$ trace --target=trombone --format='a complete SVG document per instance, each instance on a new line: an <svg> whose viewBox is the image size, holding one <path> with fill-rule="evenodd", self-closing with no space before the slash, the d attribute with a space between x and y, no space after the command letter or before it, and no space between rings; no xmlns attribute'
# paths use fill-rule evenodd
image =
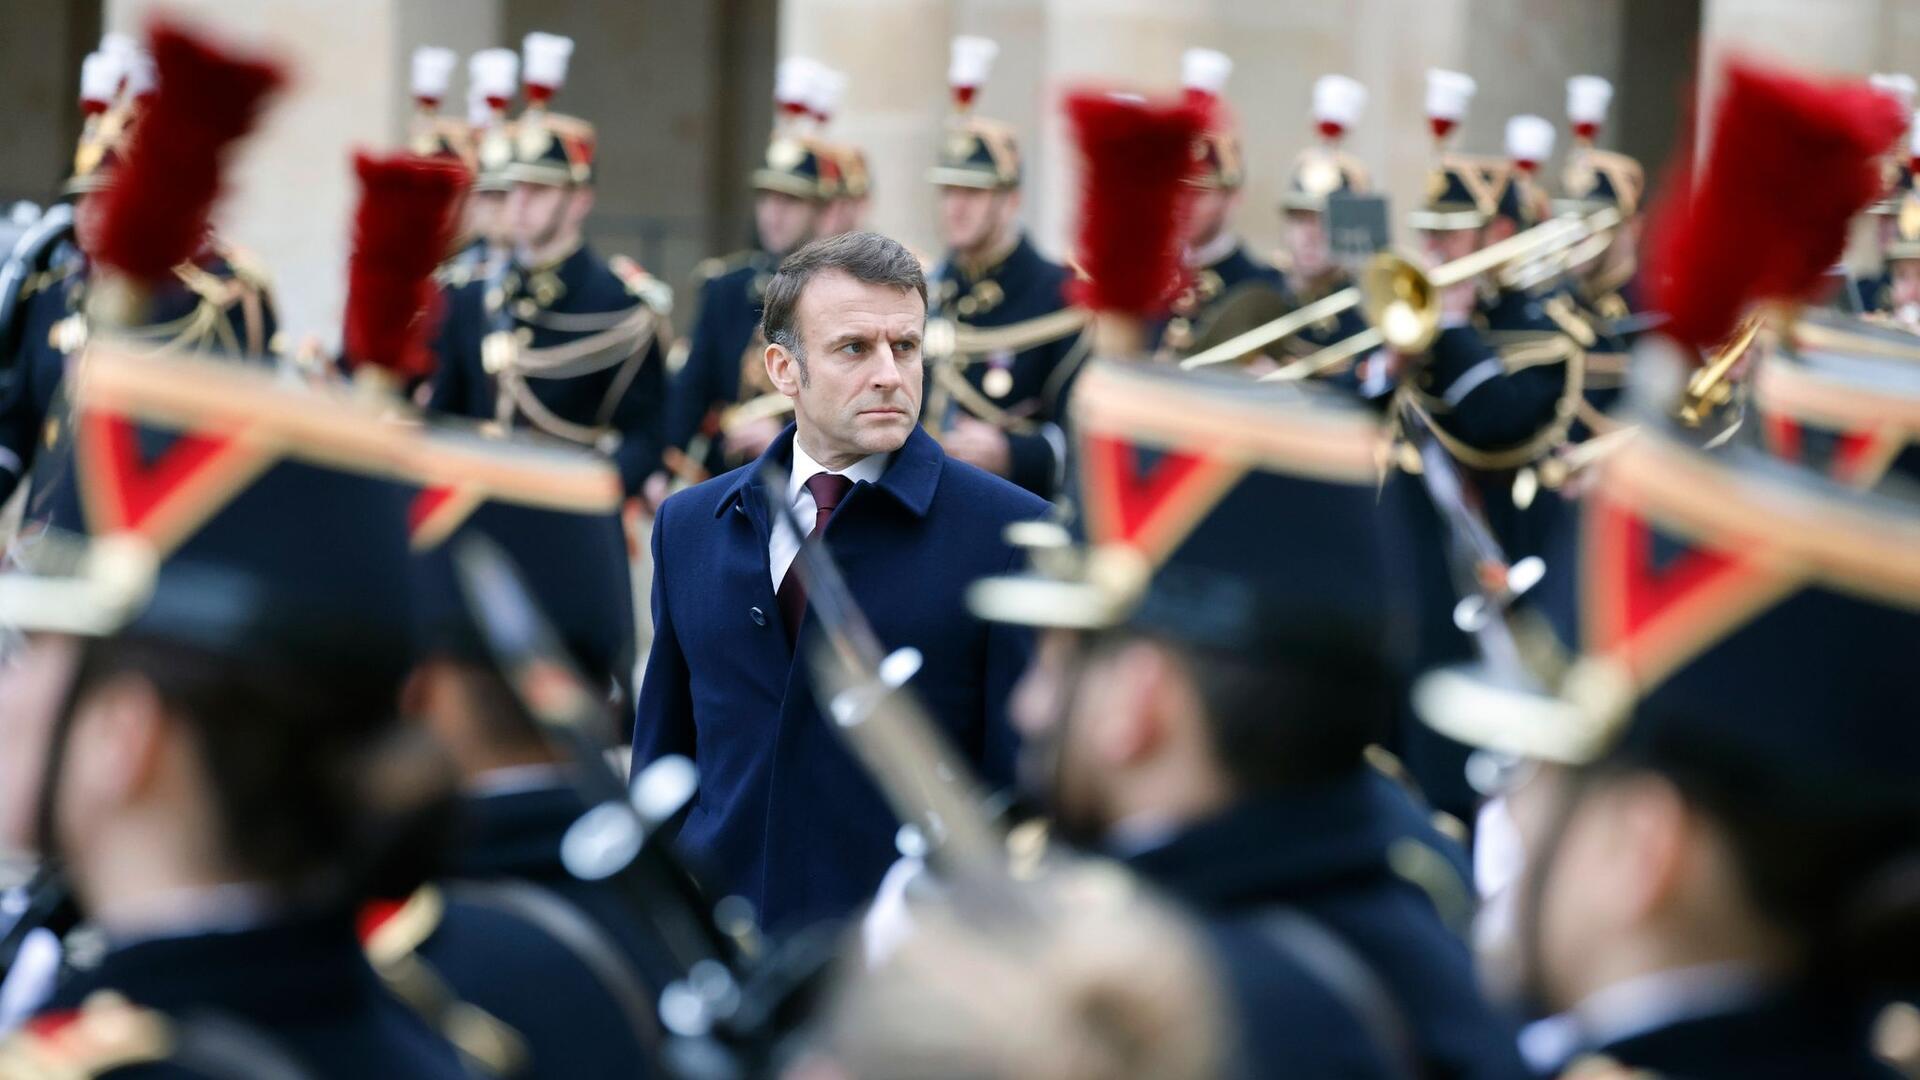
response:
<svg viewBox="0 0 1920 1080"><path fill-rule="evenodd" d="M1402 352L1417 353L1428 347L1438 332L1440 291L1496 269L1511 283L1540 280L1551 259L1593 242L1621 223L1620 210L1610 206L1583 216L1560 216L1427 272L1402 255L1381 251L1368 262L1356 284L1181 361L1184 370L1230 362L1295 335L1318 322L1357 306L1371 327L1262 377L1269 381L1283 381L1315 375L1352 356L1386 345Z"/></svg>

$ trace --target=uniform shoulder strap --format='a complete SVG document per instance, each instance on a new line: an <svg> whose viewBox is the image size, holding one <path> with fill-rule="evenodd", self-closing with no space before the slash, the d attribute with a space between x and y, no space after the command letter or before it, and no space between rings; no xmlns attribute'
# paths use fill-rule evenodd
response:
<svg viewBox="0 0 1920 1080"><path fill-rule="evenodd" d="M1263 909L1248 920L1248 924L1280 953L1294 962L1334 997L1361 1025L1369 1037L1369 1043L1382 1053L1398 1080L1419 1080L1426 1075L1412 1032L1400 1006L1376 971L1349 943L1322 922L1296 907L1283 905Z"/></svg>
<svg viewBox="0 0 1920 1080"><path fill-rule="evenodd" d="M0 1045L0 1078L64 1077L85 1078L101 1076L125 1067L167 1061L171 1056L176 1038L173 1023L161 1013L135 1005L116 994L102 992L89 997L80 1008L47 1013L34 1017Z"/></svg>
<svg viewBox="0 0 1920 1080"><path fill-rule="evenodd" d="M631 1022L634 1035L641 1045L659 1050L664 1038L656 1019L653 995L611 934L571 901L552 890L522 879L501 879L490 881L464 881L448 887L456 899L512 914L535 926L581 961Z"/></svg>

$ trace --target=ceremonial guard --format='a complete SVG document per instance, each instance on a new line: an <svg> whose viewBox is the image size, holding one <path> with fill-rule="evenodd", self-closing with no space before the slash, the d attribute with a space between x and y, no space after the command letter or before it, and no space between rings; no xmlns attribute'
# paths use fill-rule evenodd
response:
<svg viewBox="0 0 1920 1080"><path fill-rule="evenodd" d="M1060 425L1066 388L1085 349L1079 342L1086 315L1067 306L1068 269L1043 258L1019 225L1021 160L1010 128L974 115L972 106L999 49L988 39L962 36L953 41L949 78L956 110L930 180L940 187L940 226L949 251L930 279L930 319L954 332L935 334L925 421L951 456L1006 478L1046 499L1058 492L1066 466L1066 442Z"/></svg>
<svg viewBox="0 0 1920 1080"><path fill-rule="evenodd" d="M507 113L518 86L519 56L512 49L490 48L475 53L468 58L469 139L474 155L474 179L464 204L466 248L443 269L443 281L451 289L493 277L511 256L514 232L505 206L514 183L507 173L514 159L514 125Z"/></svg>
<svg viewBox="0 0 1920 1080"><path fill-rule="evenodd" d="M81 110L85 119L70 174L61 191L64 202L47 213L17 244L0 275L0 435L0 502L37 471L43 489L58 483L65 459L63 381L86 343L94 322L88 311L91 255L99 237L99 222L130 139L156 87L153 61L117 35L110 35L101 50L89 55L82 64ZM132 317L116 314L117 331L156 352L217 354L239 358L264 358L276 344L274 307L265 278L242 254L209 233L196 238L189 256L174 268L170 281L151 290L146 309ZM178 140L189 137L181 131L148 131L145 137Z"/></svg>
<svg viewBox="0 0 1920 1080"><path fill-rule="evenodd" d="M581 230L593 203L595 132L587 121L550 111L546 106L565 78L572 40L538 32L527 37L522 73L529 102L513 128L513 159L504 172L514 185L506 206L515 238L512 258L486 279L453 292L430 401L433 410L530 428L607 453L620 471L626 492L635 495L660 463L660 418L665 388L663 335L667 333L665 300L652 277L625 256L603 261L586 243Z"/></svg>
<svg viewBox="0 0 1920 1080"><path fill-rule="evenodd" d="M1617 401L1626 376L1627 359L1634 339L1647 328L1647 318L1638 317L1640 284L1638 280L1639 251L1645 179L1641 163L1626 155L1594 146L1604 124L1613 93L1612 84L1599 76L1579 75L1567 80L1567 108L1575 143L1561 176L1565 208L1582 215L1613 209L1620 216L1596 250L1582 262L1576 253L1569 295L1595 334L1585 358L1585 390L1580 421L1585 433L1608 429L1603 416Z"/></svg>
<svg viewBox="0 0 1920 1080"><path fill-rule="evenodd" d="M1316 79L1312 95L1312 117L1320 142L1302 151L1295 161L1282 197L1284 270L1287 289L1298 303L1306 304L1323 299L1352 285L1352 276L1333 251L1327 212L1329 198L1336 195L1366 195L1371 191L1367 167L1342 147L1342 141L1358 122L1368 101L1366 87L1348 76L1333 74ZM1326 347L1363 331L1366 327L1356 308L1349 308L1301 331L1291 352L1299 356ZM1351 366L1345 372L1328 372L1336 381L1349 386L1358 385Z"/></svg>
<svg viewBox="0 0 1920 1080"><path fill-rule="evenodd" d="M1196 167L1187 191L1182 214L1186 284L1172 305L1172 315L1162 332L1161 345L1175 353L1191 352L1198 338L1212 338L1216 314L1229 303L1255 303L1251 294L1258 294L1266 309L1283 309L1290 304L1280 272L1252 257L1228 220L1238 208L1244 175L1241 147L1231 110L1221 98L1233 65L1231 59L1218 51L1195 48L1183 54L1182 73L1185 93L1209 109L1210 123L1195 144Z"/></svg>
<svg viewBox="0 0 1920 1080"><path fill-rule="evenodd" d="M1880 161L1881 195L1866 212L1874 219L1876 253L1884 257L1886 250L1897 241L1899 215L1904 194L1914 188L1914 160L1920 156L1920 130L1909 123L1907 145L1892 147ZM1843 267L1846 286L1834 301L1840 309L1856 315L1886 314L1896 307L1892 294L1892 266L1884 262L1867 275L1856 274L1852 267ZM1912 111L1918 87L1913 77L1902 73L1875 73L1868 78L1873 87L1900 100L1906 110Z"/></svg>
<svg viewBox="0 0 1920 1080"><path fill-rule="evenodd" d="M1332 388L1249 384L1243 378L1139 364L1117 349L1089 366L1075 390L1075 469L1082 543L1027 527L1032 571L975 584L968 603L981 618L1040 628L1039 650L1010 705L1035 789L1058 837L1114 856L1203 917L1235 1000L1237 1076L1524 1076L1510 1032L1481 999L1461 932L1474 906L1463 851L1433 828L1422 805L1367 762L1368 743L1388 736L1405 676L1397 635L1402 534L1379 492L1380 427L1374 414ZM1172 260L1155 249L1139 192L1157 177L1176 188L1184 169L1176 142L1124 135L1200 118L1084 94L1069 104L1088 158L1089 194L1082 216L1096 337L1103 343L1132 339ZM1124 175L1127 214L1117 215L1102 190Z"/></svg>
<svg viewBox="0 0 1920 1080"><path fill-rule="evenodd" d="M781 259L821 233L828 202L839 189L837 159L808 133L808 99L825 69L810 59L792 56L779 63L775 85L776 125L762 165L753 172L755 248L698 265L697 305L685 359L674 375L666 419L667 468L682 482L696 482L758 457L778 434L786 415L785 400L766 381L763 357L765 341L758 335L766 287ZM671 482L663 473L650 490L654 502L664 497Z"/></svg>

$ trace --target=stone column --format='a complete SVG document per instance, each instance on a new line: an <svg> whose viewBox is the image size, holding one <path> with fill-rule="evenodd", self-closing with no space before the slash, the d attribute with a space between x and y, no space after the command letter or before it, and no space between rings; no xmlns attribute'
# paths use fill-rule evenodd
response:
<svg viewBox="0 0 1920 1080"><path fill-rule="evenodd" d="M947 108L946 74L949 40L954 31L953 0L784 0L780 12L779 56L809 56L849 75L847 94L827 135L862 146L868 158L873 187L868 226L928 254L938 251L933 192L924 176L935 158ZM1009 100L997 74L977 105L985 115L1003 116Z"/></svg>
<svg viewBox="0 0 1920 1080"><path fill-rule="evenodd" d="M349 158L354 147L392 148L399 144L411 106L407 72L411 51L416 44L445 44L464 52L494 42L499 18L498 0L252 0L244 5L218 0L106 0L106 28L139 35L150 12L161 10L189 19L230 40L272 52L286 61L291 82L263 119L260 130L242 147L215 217L224 236L256 257L273 277L282 328L290 341L311 333L331 348L338 343L352 205L357 194ZM464 97L461 72L446 108L457 108Z"/></svg>

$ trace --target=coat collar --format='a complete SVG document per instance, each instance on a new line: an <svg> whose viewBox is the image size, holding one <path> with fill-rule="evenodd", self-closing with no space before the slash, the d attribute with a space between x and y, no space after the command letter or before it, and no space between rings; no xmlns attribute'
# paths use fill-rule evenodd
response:
<svg viewBox="0 0 1920 1080"><path fill-rule="evenodd" d="M943 448L917 423L901 448L894 453L886 471L872 487L888 494L902 507L917 517L925 517L930 509L945 460ZM713 511L716 518L744 499L747 492L757 486L764 467L770 461L784 463L790 460L795 427L790 423L756 462L736 471Z"/></svg>
<svg viewBox="0 0 1920 1080"><path fill-rule="evenodd" d="M1328 884L1390 875L1390 849L1405 838L1442 851L1458 875L1465 872L1406 793L1368 766L1346 777L1313 786L1251 797L1214 818L1187 828L1163 843L1126 859L1145 877L1202 908L1231 908L1300 896Z"/></svg>

